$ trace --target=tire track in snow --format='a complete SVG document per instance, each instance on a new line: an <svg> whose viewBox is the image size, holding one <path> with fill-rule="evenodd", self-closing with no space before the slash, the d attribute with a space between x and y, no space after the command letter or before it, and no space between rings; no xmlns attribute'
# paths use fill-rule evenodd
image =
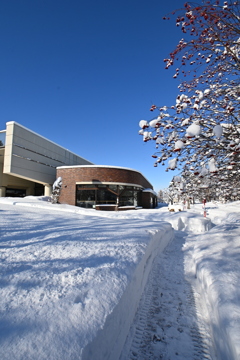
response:
<svg viewBox="0 0 240 360"><path fill-rule="evenodd" d="M142 297L124 348L120 360L155 360L159 359L166 360L215 360L212 349L213 349L210 333L200 314L197 309L192 288L185 278L184 273L184 255L182 249L186 233L176 231L175 238L155 260L152 271L149 276L148 282Z"/></svg>

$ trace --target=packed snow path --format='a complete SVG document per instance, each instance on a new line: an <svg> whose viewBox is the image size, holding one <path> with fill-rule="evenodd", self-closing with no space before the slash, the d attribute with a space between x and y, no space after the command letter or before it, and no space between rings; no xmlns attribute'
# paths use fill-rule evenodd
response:
<svg viewBox="0 0 240 360"><path fill-rule="evenodd" d="M184 251L183 247L187 234L176 230L175 238L156 259L145 290L140 302L137 313L124 349L122 353L121 360L154 360L158 359L169 360L194 360L215 359L210 330L201 315L197 310L193 293L190 283L186 280L184 272Z"/></svg>

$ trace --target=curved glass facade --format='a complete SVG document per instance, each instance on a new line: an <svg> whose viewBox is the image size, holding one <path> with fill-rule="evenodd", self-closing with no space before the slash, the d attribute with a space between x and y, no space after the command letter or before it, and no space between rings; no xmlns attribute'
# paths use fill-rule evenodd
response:
<svg viewBox="0 0 240 360"><path fill-rule="evenodd" d="M140 187L123 185L87 184L77 185L76 192L76 205L81 207L88 208L92 208L96 205L103 204L123 206L141 206L141 199L140 194L142 189Z"/></svg>

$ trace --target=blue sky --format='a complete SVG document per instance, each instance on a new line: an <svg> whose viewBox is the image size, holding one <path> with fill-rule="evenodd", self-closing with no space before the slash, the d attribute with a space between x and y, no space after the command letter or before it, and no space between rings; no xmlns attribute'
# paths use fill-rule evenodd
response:
<svg viewBox="0 0 240 360"><path fill-rule="evenodd" d="M4 130L6 121L15 121L89 160L96 164L128 167L139 171L145 175L156 190L167 187L174 173L165 172L165 167L153 168L154 160L150 157L155 151L154 142L144 143L138 133L138 124L141 119L150 119L155 115L148 110L153 103L161 106L173 104L178 93L178 80L173 79L174 69L165 70L163 60L175 46L182 36L180 30L174 25L174 21L163 21L162 16L184 5L184 1L174 0L166 1L142 0L85 0L1 0L0 5L0 129Z"/></svg>

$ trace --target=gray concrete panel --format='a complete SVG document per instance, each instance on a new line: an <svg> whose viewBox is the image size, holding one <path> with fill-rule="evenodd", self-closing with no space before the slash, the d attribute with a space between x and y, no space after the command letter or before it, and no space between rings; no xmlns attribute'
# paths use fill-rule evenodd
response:
<svg viewBox="0 0 240 360"><path fill-rule="evenodd" d="M16 176L36 182L44 184L52 184L56 178L56 167L66 165L91 165L92 163L36 133L14 122L8 122L6 129L6 136L4 162L4 166L3 173Z"/></svg>

